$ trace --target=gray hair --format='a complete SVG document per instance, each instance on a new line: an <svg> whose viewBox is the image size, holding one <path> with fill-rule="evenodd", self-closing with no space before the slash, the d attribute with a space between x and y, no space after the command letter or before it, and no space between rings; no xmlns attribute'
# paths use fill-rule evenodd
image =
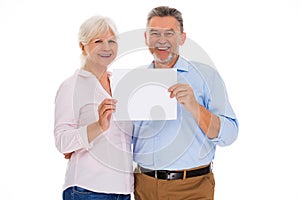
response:
<svg viewBox="0 0 300 200"><path fill-rule="evenodd" d="M79 46L88 44L92 40L100 34L104 34L108 31L112 31L113 35L117 38L117 29L115 23L109 18L97 15L91 17L84 21L80 27L78 35L78 40ZM85 62L85 58L82 54L81 59L82 64L83 66Z"/></svg>
<svg viewBox="0 0 300 200"><path fill-rule="evenodd" d="M182 34L184 30L183 26L183 22L182 13L178 10L175 8L171 8L167 6L160 6L155 8L154 8L149 12L147 20L147 25L148 25L151 19L156 16L160 17L164 17L169 16L173 17L178 21L180 25L180 30Z"/></svg>

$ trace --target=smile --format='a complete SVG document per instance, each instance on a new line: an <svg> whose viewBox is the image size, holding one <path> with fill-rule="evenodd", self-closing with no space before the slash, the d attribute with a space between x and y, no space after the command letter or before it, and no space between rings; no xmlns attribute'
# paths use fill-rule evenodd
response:
<svg viewBox="0 0 300 200"><path fill-rule="evenodd" d="M162 51L166 51L170 49L170 47L156 47L156 49Z"/></svg>
<svg viewBox="0 0 300 200"><path fill-rule="evenodd" d="M106 54L103 53L101 54L97 54L101 57L105 57L106 58L111 56L113 54L109 54L105 53Z"/></svg>

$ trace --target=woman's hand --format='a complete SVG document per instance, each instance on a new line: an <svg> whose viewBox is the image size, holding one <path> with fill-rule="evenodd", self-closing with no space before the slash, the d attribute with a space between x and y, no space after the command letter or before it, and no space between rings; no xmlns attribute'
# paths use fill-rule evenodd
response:
<svg viewBox="0 0 300 200"><path fill-rule="evenodd" d="M100 105L99 104L98 111L99 118L98 122L99 126L102 131L106 131L109 128L110 124L111 117L113 112L115 112L116 108L116 106L117 100L113 99L104 99Z"/></svg>

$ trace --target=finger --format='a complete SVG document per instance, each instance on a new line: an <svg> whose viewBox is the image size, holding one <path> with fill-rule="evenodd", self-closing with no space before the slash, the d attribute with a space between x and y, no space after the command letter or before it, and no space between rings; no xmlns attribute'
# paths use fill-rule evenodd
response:
<svg viewBox="0 0 300 200"><path fill-rule="evenodd" d="M104 110L108 108L115 108L116 106L116 100L111 99L107 99L105 100L99 105L98 109L99 110L97 111L102 110L103 113L103 109Z"/></svg>
<svg viewBox="0 0 300 200"><path fill-rule="evenodd" d="M116 104L117 102L117 100L115 99L104 99L99 106L109 104Z"/></svg>
<svg viewBox="0 0 300 200"><path fill-rule="evenodd" d="M172 85L172 86L168 88L168 92L170 92L170 98L173 98L175 96L174 91L174 90L181 85L177 84L174 84L176 85Z"/></svg>
<svg viewBox="0 0 300 200"><path fill-rule="evenodd" d="M180 83L176 83L178 84L175 84L171 86L168 88L168 92L172 92L175 88L179 87L184 84Z"/></svg>
<svg viewBox="0 0 300 200"><path fill-rule="evenodd" d="M104 99L99 106L99 107L103 105L114 105L118 102L117 101L116 99Z"/></svg>
<svg viewBox="0 0 300 200"><path fill-rule="evenodd" d="M175 84L168 88L168 91L171 92L178 88L184 88L191 87L187 84L182 83L179 83Z"/></svg>
<svg viewBox="0 0 300 200"><path fill-rule="evenodd" d="M101 121L102 120L106 120L110 121L112 114L114 111L110 110L106 111L105 113L103 113Z"/></svg>
<svg viewBox="0 0 300 200"><path fill-rule="evenodd" d="M65 159L70 159L73 153L73 152L69 153L65 153L64 156Z"/></svg>
<svg viewBox="0 0 300 200"><path fill-rule="evenodd" d="M177 101L181 104L185 104L188 100L188 95L182 95L178 97L176 97Z"/></svg>
<svg viewBox="0 0 300 200"><path fill-rule="evenodd" d="M115 109L116 108L116 104L103 104L99 106L98 109L99 111L103 110L101 111L108 109Z"/></svg>
<svg viewBox="0 0 300 200"><path fill-rule="evenodd" d="M99 115L103 115L107 112L115 112L116 108L115 105L105 105L101 107L98 111Z"/></svg>
<svg viewBox="0 0 300 200"><path fill-rule="evenodd" d="M189 85L185 84L175 84L175 85L169 88L168 91L171 92L170 97L172 98L177 95L177 93L181 92L182 91L189 91L191 89Z"/></svg>
<svg viewBox="0 0 300 200"><path fill-rule="evenodd" d="M178 88L172 92L172 95L176 97L177 98L183 96L191 94L189 93L191 92L187 89L182 88Z"/></svg>
<svg viewBox="0 0 300 200"><path fill-rule="evenodd" d="M179 92L183 91L187 91L191 89L190 87L185 85L181 85L181 86L174 88L172 92L176 94Z"/></svg>
<svg viewBox="0 0 300 200"><path fill-rule="evenodd" d="M170 92L170 98L174 98L175 96L176 95L172 92Z"/></svg>
<svg viewBox="0 0 300 200"><path fill-rule="evenodd" d="M188 91L186 90L182 91L178 91L180 92L176 93L176 97L177 99L183 97L188 97L190 95Z"/></svg>

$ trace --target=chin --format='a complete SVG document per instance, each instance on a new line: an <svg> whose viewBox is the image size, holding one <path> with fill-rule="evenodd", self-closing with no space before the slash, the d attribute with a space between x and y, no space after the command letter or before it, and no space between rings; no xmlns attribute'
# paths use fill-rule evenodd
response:
<svg viewBox="0 0 300 200"><path fill-rule="evenodd" d="M171 54L169 54L167 58L161 58L157 56L154 54L153 53L154 57L154 60L159 63L163 64L167 64L171 62L173 60L174 56Z"/></svg>

